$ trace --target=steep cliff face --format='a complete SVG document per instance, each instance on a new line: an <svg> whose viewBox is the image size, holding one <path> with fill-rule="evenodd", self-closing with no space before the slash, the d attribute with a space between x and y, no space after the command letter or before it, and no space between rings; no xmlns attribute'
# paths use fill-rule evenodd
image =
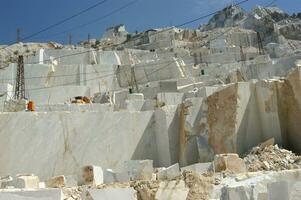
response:
<svg viewBox="0 0 301 200"><path fill-rule="evenodd" d="M208 132L208 143L212 148L215 154L225 153L236 152L237 149L235 132L237 100L237 86L238 85L234 84L219 92L214 93L213 95L209 96L207 100L208 108L208 112L207 121L209 129Z"/></svg>
<svg viewBox="0 0 301 200"><path fill-rule="evenodd" d="M207 102L208 108L207 112L208 134L208 142L215 154L222 153L236 153L243 154L257 144L262 142L270 138L274 138L276 143L300 154L301 150L300 138L301 122L301 69L299 65L291 71L285 79L269 80L264 80L253 82L241 82L230 85L226 88L213 94L207 98Z"/></svg>
<svg viewBox="0 0 301 200"><path fill-rule="evenodd" d="M201 26L201 30L206 31L216 28L232 27L239 26L241 23L247 16L246 12L240 7L231 5L232 6L229 6L220 11L209 20L208 24L202 27Z"/></svg>
<svg viewBox="0 0 301 200"><path fill-rule="evenodd" d="M247 12L238 6L234 6L232 5L222 10L212 17L206 25L200 27L200 31L205 31L212 30L216 28L239 27L253 30L260 33L264 43L275 42L279 41L279 36L282 35L287 39L296 40L301 40L301 28L300 24L301 22L300 18L301 14L295 14L291 16L283 11L277 7L266 7L256 6L251 12Z"/></svg>
<svg viewBox="0 0 301 200"><path fill-rule="evenodd" d="M284 106L286 110L286 121L285 118L282 122L286 128L284 134L282 135L286 136L287 142L287 148L292 150L295 152L301 153L301 145L300 141L301 133L300 134L301 126L301 85L301 68L297 67L290 73L289 73L285 82L285 86L282 91L282 96L286 98L284 99L286 100L282 106Z"/></svg>

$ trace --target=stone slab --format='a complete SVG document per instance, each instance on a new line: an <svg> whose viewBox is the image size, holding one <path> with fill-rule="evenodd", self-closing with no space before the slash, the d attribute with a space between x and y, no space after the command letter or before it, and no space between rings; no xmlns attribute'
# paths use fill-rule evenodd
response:
<svg viewBox="0 0 301 200"><path fill-rule="evenodd" d="M153 161L151 160L132 160L128 161L125 161L124 164L124 169L129 175L132 181L133 180L151 180L152 176L152 174L154 171L153 165Z"/></svg>
<svg viewBox="0 0 301 200"><path fill-rule="evenodd" d="M212 163L210 162L206 163L198 163L184 167L181 168L181 171L193 171L198 173L201 174L209 171L212 170Z"/></svg>
<svg viewBox="0 0 301 200"><path fill-rule="evenodd" d="M224 198L222 199L227 200L250 200L251 198L251 189L246 187L240 186L238 187L231 188L231 187L224 188Z"/></svg>
<svg viewBox="0 0 301 200"><path fill-rule="evenodd" d="M19 176L15 178L10 182L9 181L9 186L11 186L15 188L22 188L31 189L35 189L39 188L39 177L33 175L31 176Z"/></svg>
<svg viewBox="0 0 301 200"><path fill-rule="evenodd" d="M102 168L98 166L94 166L92 165L90 166L86 166L82 168L79 174L79 179L80 184L90 185L97 186L104 183L104 177Z"/></svg>
<svg viewBox="0 0 301 200"><path fill-rule="evenodd" d="M268 200L290 200L289 197L289 185L287 181L280 181L278 182L272 183L267 185L268 191Z"/></svg>
<svg viewBox="0 0 301 200"><path fill-rule="evenodd" d="M136 191L132 188L108 188L104 189L92 189L88 190L88 192L91 198L91 200L122 200L135 200L137 199L137 195Z"/></svg>
<svg viewBox="0 0 301 200"><path fill-rule="evenodd" d="M34 112L10 113L0 113L0 146L3 148L0 157L0 176L4 176L8 174L14 175L20 173L33 173L39 176L42 181L49 179L54 176L65 174L77 174L79 166L94 165L115 170L122 169L125 160L135 159L136 160L147 158L157 161L157 149L154 124L153 111L135 112L60 112L38 113Z"/></svg>
<svg viewBox="0 0 301 200"><path fill-rule="evenodd" d="M124 172L115 172L111 169L108 169L104 171L104 183L107 184L118 182L129 182L130 180L130 175L129 177L128 173Z"/></svg>
<svg viewBox="0 0 301 200"><path fill-rule="evenodd" d="M74 176L69 176L59 175L61 176L57 176L53 177L45 182L45 186L48 188L57 188L68 187L72 187L77 186L77 178Z"/></svg>
<svg viewBox="0 0 301 200"><path fill-rule="evenodd" d="M162 182L159 184L159 188L156 194L155 199L158 200L186 200L189 190L185 185L185 182L181 180L180 181L176 181Z"/></svg>
<svg viewBox="0 0 301 200"><path fill-rule="evenodd" d="M29 191L15 190L7 191L9 190L0 190L0 200L62 200L64 199L63 196L62 190L58 189L44 189L42 190L33 190Z"/></svg>
<svg viewBox="0 0 301 200"><path fill-rule="evenodd" d="M180 169L179 167L179 163L177 163L167 168L163 168L165 169L159 171L157 177L158 180L171 180L181 175Z"/></svg>

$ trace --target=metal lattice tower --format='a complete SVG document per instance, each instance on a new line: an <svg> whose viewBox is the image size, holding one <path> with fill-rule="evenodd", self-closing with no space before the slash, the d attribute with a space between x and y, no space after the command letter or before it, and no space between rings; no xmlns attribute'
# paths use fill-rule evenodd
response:
<svg viewBox="0 0 301 200"><path fill-rule="evenodd" d="M18 62L17 71L15 87L15 93L14 97L16 100L25 99L25 86L24 69L24 58L21 54L18 58Z"/></svg>

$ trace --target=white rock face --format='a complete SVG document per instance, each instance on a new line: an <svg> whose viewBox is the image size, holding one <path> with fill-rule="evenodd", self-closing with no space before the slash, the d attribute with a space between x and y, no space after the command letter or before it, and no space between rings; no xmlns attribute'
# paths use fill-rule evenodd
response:
<svg viewBox="0 0 301 200"><path fill-rule="evenodd" d="M276 144L301 154L301 61L301 14L290 16L276 7L256 7L249 12L233 4L214 14L207 24L197 29L191 29L171 27L147 30L140 33L127 33L123 25L109 28L103 38L85 41L77 45L61 46L53 43L47 44L18 43L0 50L0 111L10 111L0 113L0 187L6 189L0 192L0 199L50 200L55 199L73 200L112 199L173 200L188 199L208 196L213 188L211 199L243 200L300 199L300 170L250 173L246 171L289 169L300 167L299 157L280 148L275 151L259 151L257 147L243 161L240 157L263 141L274 137ZM25 98L18 104L12 100L16 86L17 66L16 60L22 53L24 57ZM25 111L27 100L33 101L36 106L35 112ZM76 102L71 99L84 98L92 101ZM15 176L20 173L33 174L38 176ZM63 188L48 193L45 188ZM285 153L285 158L279 158L279 152ZM78 174L77 181L68 178ZM15 187L25 190L9 190Z"/></svg>
<svg viewBox="0 0 301 200"><path fill-rule="evenodd" d="M90 200L116 200L120 199L125 200L137 200L137 192L132 188L108 188L104 189L92 189L88 190L88 192L91 198Z"/></svg>
<svg viewBox="0 0 301 200"><path fill-rule="evenodd" d="M171 180L175 178L180 176L181 174L180 170L179 165L178 163L175 164L158 172L157 180L158 179L159 180Z"/></svg>
<svg viewBox="0 0 301 200"><path fill-rule="evenodd" d="M171 200L169 199L177 200L181 200L186 199L189 191L188 187L187 189L184 181L171 181L169 182L162 182L160 183L159 188L156 194L156 199L161 200Z"/></svg>
<svg viewBox="0 0 301 200"><path fill-rule="evenodd" d="M44 189L42 190L23 191L19 190L18 192L17 190L13 191L1 191L0 194L0 200L62 200L64 199L62 191L59 189Z"/></svg>
<svg viewBox="0 0 301 200"><path fill-rule="evenodd" d="M104 180L104 176L102 168L98 166L93 166L93 165L91 166L85 166L80 170L79 175L79 179L81 184L88 185L97 186L101 184L103 184Z"/></svg>
<svg viewBox="0 0 301 200"><path fill-rule="evenodd" d="M15 178L10 182L9 181L8 186L11 186L15 188L33 189L38 189L39 187L39 177L34 175L22 175Z"/></svg>
<svg viewBox="0 0 301 200"><path fill-rule="evenodd" d="M131 177L130 177L128 173L123 171L124 172L116 172L111 169L108 169L104 171L104 183L107 184L119 182L119 183L128 182L129 182Z"/></svg>
<svg viewBox="0 0 301 200"><path fill-rule="evenodd" d="M152 175L154 171L153 165L153 161L151 160L131 160L129 161L125 161L124 164L124 169L128 174L131 180L150 180L152 179Z"/></svg>
<svg viewBox="0 0 301 200"><path fill-rule="evenodd" d="M200 174L207 172L211 170L213 170L212 167L212 163L210 162L206 163L197 163L189 166L183 167L181 169L182 172L186 170L187 171L191 171L196 172Z"/></svg>
<svg viewBox="0 0 301 200"><path fill-rule="evenodd" d="M0 126L4 128L0 130L0 146L4 149L0 157L0 175L34 172L43 180L62 174L77 174L78 166L93 165L103 166L104 168L121 169L125 160L136 159L147 157L157 160L157 151L156 140L154 136L154 128L152 128L153 116L153 112L147 111L142 113L134 112L135 113L123 112L119 113L115 112L98 113L98 112L78 112L69 113L65 112L41 113L22 113L0 114ZM14 165L17 161L20 165ZM11 119L8 121L3 119Z"/></svg>

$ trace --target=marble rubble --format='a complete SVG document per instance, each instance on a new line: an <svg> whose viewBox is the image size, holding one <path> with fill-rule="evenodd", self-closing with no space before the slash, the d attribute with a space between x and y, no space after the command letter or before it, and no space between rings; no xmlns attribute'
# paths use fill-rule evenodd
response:
<svg viewBox="0 0 301 200"><path fill-rule="evenodd" d="M205 24L196 29L188 29L173 27L146 30L142 32L129 33L123 24L107 29L103 37L81 42L73 46L65 46L54 42L44 43L19 43L7 47L10 51L0 50L0 200L82 200L114 199L131 200L177 200L188 199L255 200L300 199L301 184L301 123L301 14L290 15L276 7L263 7L257 6L248 12L237 6L231 5L217 13ZM14 99L18 55L25 55L25 83L26 99ZM28 100L36 105L33 110L28 109Z"/></svg>

